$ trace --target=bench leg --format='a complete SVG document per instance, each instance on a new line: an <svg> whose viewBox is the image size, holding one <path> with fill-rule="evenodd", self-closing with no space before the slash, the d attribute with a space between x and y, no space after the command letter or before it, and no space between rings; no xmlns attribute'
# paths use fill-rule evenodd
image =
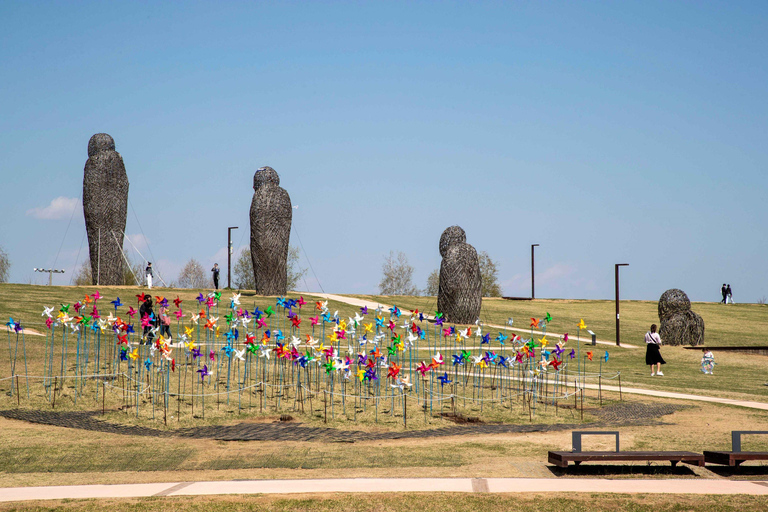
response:
<svg viewBox="0 0 768 512"><path fill-rule="evenodd" d="M673 460L671 461L669 462L671 462L671 466L674 468L676 467L679 461Z"/></svg>
<svg viewBox="0 0 768 512"><path fill-rule="evenodd" d="M574 461L574 465L577 466L579 466L581 463L581 461Z"/></svg>

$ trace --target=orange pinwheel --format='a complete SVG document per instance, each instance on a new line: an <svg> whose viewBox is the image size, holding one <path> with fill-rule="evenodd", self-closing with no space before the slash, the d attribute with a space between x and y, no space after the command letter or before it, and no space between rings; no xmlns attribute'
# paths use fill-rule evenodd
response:
<svg viewBox="0 0 768 512"><path fill-rule="evenodd" d="M531 317L531 322L530 326L534 328L538 328L539 326L539 320L535 318Z"/></svg>
<svg viewBox="0 0 768 512"><path fill-rule="evenodd" d="M207 315L203 309L202 308L199 314L199 317L202 319L206 318Z"/></svg>
<svg viewBox="0 0 768 512"><path fill-rule="evenodd" d="M397 376L401 370L401 366L397 365L396 363L392 363L389 369L387 377L397 378Z"/></svg>
<svg viewBox="0 0 768 512"><path fill-rule="evenodd" d="M379 347L377 346L374 352L373 350L371 353L374 357L375 358L380 358L381 356L381 354L379 350Z"/></svg>
<svg viewBox="0 0 768 512"><path fill-rule="evenodd" d="M88 305L89 304L93 302L93 301L90 296L91 295L86 294L84 300L84 304Z"/></svg>
<svg viewBox="0 0 768 512"><path fill-rule="evenodd" d="M593 353L592 351L588 351L587 353L587 357L591 362L593 359Z"/></svg>

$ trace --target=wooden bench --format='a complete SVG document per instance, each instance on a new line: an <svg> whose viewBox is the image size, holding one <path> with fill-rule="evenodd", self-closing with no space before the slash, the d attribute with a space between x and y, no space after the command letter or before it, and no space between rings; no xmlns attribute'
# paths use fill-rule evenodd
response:
<svg viewBox="0 0 768 512"><path fill-rule="evenodd" d="M763 435L768 434L768 431L732 431L732 451L703 451L706 462L716 464L732 466L738 466L743 462L750 460L768 460L768 452L756 452L742 451L741 446L741 435Z"/></svg>
<svg viewBox="0 0 768 512"><path fill-rule="evenodd" d="M674 468L680 462L701 466L705 464L704 455L692 452L682 451L619 451L619 431L572 431L572 452L554 451L548 452L548 462L565 469L571 461L577 466L582 462L646 461L669 461ZM581 439L583 435L614 435L616 440L616 451L581 451Z"/></svg>

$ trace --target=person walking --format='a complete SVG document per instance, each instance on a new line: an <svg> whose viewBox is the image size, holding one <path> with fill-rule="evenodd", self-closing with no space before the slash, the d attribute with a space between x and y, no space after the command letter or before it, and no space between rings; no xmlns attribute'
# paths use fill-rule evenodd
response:
<svg viewBox="0 0 768 512"><path fill-rule="evenodd" d="M145 270L146 280L147 285L148 289L152 289L152 287L153 271L151 262L148 262Z"/></svg>
<svg viewBox="0 0 768 512"><path fill-rule="evenodd" d="M213 274L213 281L215 289L218 290L219 284L219 278L220 270L217 263L216 262L211 270Z"/></svg>
<svg viewBox="0 0 768 512"><path fill-rule="evenodd" d="M151 296L147 296L139 309L139 316L142 320L146 317L148 321L143 330L142 337L146 343L151 343L153 338L152 329L155 319L153 309L153 304Z"/></svg>
<svg viewBox="0 0 768 512"><path fill-rule="evenodd" d="M645 340L647 348L646 355L646 364L651 366L651 376L664 376L661 370L661 365L666 363L662 357L659 348L662 342L658 333L656 332L657 328L657 324L651 324L650 331L645 334ZM656 368L654 372L654 364Z"/></svg>
<svg viewBox="0 0 768 512"><path fill-rule="evenodd" d="M727 296L727 290L726 285L724 282L721 288L722 299L721 302L722 304L726 304Z"/></svg>
<svg viewBox="0 0 768 512"><path fill-rule="evenodd" d="M726 290L726 304L730 303L730 305L734 303L730 284L728 284Z"/></svg>

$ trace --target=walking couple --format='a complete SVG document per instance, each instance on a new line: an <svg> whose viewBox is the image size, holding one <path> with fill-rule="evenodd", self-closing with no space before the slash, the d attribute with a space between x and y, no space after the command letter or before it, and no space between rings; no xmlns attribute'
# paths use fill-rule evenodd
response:
<svg viewBox="0 0 768 512"><path fill-rule="evenodd" d="M722 299L721 302L723 304L733 304L732 290L730 284L723 284L721 288Z"/></svg>

